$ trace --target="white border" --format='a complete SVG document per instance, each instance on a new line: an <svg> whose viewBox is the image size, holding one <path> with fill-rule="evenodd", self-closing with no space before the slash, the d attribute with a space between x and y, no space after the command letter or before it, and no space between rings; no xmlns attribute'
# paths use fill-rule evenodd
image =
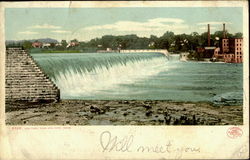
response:
<svg viewBox="0 0 250 160"><path fill-rule="evenodd" d="M139 159L182 158L189 159L202 158L211 159L216 158L235 159L248 158L249 149L249 115L249 77L248 73L249 65L249 61L248 16L248 5L247 1L160 1L124 1L116 2L112 1L108 2L107 1L63 2L43 2L0 2L0 16L1 20L0 27L0 52L1 66L0 73L1 79L0 84L1 90L0 99L1 97L0 146L0 158L7 160L10 159L111 159ZM4 76L5 49L4 26L4 8L40 8L46 7L51 8L63 8L68 7L75 8L106 7L243 7L243 20L244 50L244 116L244 125L237 126L243 130L243 136L235 140L227 137L226 132L231 126L71 126L71 129L29 130L22 128L22 130L12 130L10 126L5 126L4 115L4 85L5 81ZM166 144L168 140L172 140L174 147L179 147L183 146L190 147L200 147L200 153L176 153L165 154L128 152L102 152L99 139L101 133L107 130L120 139L127 135L134 135L134 145L149 145L154 146L157 144L161 145ZM44 126L35 126L39 128Z"/></svg>

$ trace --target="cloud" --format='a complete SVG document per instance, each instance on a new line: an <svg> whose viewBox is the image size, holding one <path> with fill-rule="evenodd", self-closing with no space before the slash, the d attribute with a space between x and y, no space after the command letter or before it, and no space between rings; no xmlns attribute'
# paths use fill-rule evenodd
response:
<svg viewBox="0 0 250 160"><path fill-rule="evenodd" d="M18 32L18 34L24 34L29 35L38 34L38 32L25 31L21 32Z"/></svg>
<svg viewBox="0 0 250 160"><path fill-rule="evenodd" d="M55 30L50 32L59 33L70 33L72 31L62 30Z"/></svg>
<svg viewBox="0 0 250 160"><path fill-rule="evenodd" d="M208 22L201 22L196 24L199 25L208 25L206 24L215 25L222 25L223 23L228 24L233 24L231 22L221 21L210 21Z"/></svg>
<svg viewBox="0 0 250 160"><path fill-rule="evenodd" d="M28 27L28 28L39 29L59 29L62 27L60 26L51 25L47 24L42 24L44 25L36 25Z"/></svg>
<svg viewBox="0 0 250 160"><path fill-rule="evenodd" d="M140 31L140 32L144 31L160 31L165 30L163 31L169 30L171 30L175 31L179 29L187 29L188 27L188 25L184 24L184 20L175 18L157 18L153 19L149 19L149 20L145 22L127 21L119 21L115 23L111 24L100 25L96 25L83 28L83 29L88 31L101 30L111 30L123 32Z"/></svg>
<svg viewBox="0 0 250 160"><path fill-rule="evenodd" d="M177 18L157 18L148 20L149 22L156 23L160 23L164 22L169 23L183 23L184 21L184 20Z"/></svg>
<svg viewBox="0 0 250 160"><path fill-rule="evenodd" d="M208 28L206 27L201 27L198 29L203 30L208 30ZM210 27L210 29L216 29L216 27Z"/></svg>

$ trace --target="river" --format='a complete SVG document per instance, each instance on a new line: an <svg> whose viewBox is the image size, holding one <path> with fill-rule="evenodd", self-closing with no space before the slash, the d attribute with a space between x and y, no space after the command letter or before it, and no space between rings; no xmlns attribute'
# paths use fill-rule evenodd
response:
<svg viewBox="0 0 250 160"><path fill-rule="evenodd" d="M238 105L243 103L243 64L199 62L181 62L178 55L171 55L169 59L159 53L53 53L37 53L32 55L44 71L56 84L60 90L62 99L106 100L164 100L197 102L201 101L206 102L211 102L215 104Z"/></svg>

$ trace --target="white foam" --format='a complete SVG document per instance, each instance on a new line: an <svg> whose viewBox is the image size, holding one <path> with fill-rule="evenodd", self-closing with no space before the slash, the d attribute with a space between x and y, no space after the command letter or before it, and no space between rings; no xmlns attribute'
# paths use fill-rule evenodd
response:
<svg viewBox="0 0 250 160"><path fill-rule="evenodd" d="M162 71L166 71L168 69L174 67L166 65L168 61L165 57L157 57L152 59L144 59L137 61L130 61L125 64L123 63L119 63L114 65L110 65L113 67L100 66L96 66L95 69L89 72L83 69L79 71L74 70L73 68L69 68L66 72L59 72L55 77L55 79L52 79L57 85L60 89L62 98L73 97L85 96L89 96L94 95L103 90L115 89L115 88L119 89L119 84L129 84L133 83L137 81L144 80L150 77L158 74Z"/></svg>

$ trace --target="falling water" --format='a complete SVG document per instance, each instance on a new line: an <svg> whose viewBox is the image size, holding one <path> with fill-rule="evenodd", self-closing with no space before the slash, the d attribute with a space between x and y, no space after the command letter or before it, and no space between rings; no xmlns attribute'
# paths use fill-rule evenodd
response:
<svg viewBox="0 0 250 160"><path fill-rule="evenodd" d="M104 99L108 100L127 99L131 99L146 100L144 99L159 100L190 101L208 101L216 103L222 103L241 104L243 99L242 90L242 64L210 63L184 62L178 61L179 57L178 55L171 56L168 60L164 55L157 53L107 53L85 53L65 54L62 53L58 54L32 54L35 59L43 69L56 84L60 88L61 94L61 98L66 99Z"/></svg>

